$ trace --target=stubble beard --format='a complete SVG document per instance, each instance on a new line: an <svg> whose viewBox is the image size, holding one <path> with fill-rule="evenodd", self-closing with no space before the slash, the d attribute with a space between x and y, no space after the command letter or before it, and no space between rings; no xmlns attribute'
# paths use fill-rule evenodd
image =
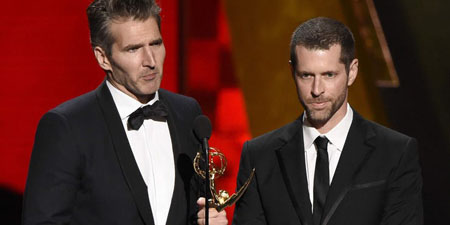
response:
<svg viewBox="0 0 450 225"><path fill-rule="evenodd" d="M134 96L139 101L142 103L146 103L152 99L153 99L160 86L162 78L162 74L161 74L159 69L157 68L153 70L147 70L140 72L137 80L125 79L131 76L121 67L115 61L111 59L110 61L120 75L119 74L113 75L112 73L108 74L107 78L111 83L114 86L123 92L132 97ZM153 72L158 74L153 81L148 81L154 86L151 91L146 91L145 86L150 85L149 83L141 80L141 77Z"/></svg>
<svg viewBox="0 0 450 225"><path fill-rule="evenodd" d="M330 107L326 107L325 109L321 110L316 110L309 107L308 106L304 101L300 101L303 106L306 112L308 122L316 128L324 126L335 114L340 108L343 104L346 98L347 93L345 88L339 96L333 101L334 100L329 98L321 99L320 100L321 102L325 100L332 103ZM318 101L318 99L312 99L308 102L311 102Z"/></svg>

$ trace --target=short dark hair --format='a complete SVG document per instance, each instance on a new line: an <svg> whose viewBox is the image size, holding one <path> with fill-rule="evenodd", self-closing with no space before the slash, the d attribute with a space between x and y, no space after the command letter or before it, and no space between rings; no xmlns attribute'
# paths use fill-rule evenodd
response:
<svg viewBox="0 0 450 225"><path fill-rule="evenodd" d="M161 25L160 8L154 0L95 0L87 7L87 14L90 32L90 40L92 48L98 46L105 50L106 54L110 57L111 53L111 47L114 41L109 29L109 26L113 20L124 18L131 18L134 20L139 20L143 21L151 17L156 19L159 29Z"/></svg>
<svg viewBox="0 0 450 225"><path fill-rule="evenodd" d="M318 17L306 21L297 27L292 36L290 46L290 55L291 65L295 68L297 64L296 50L296 46L300 45L311 50L319 49L324 50L328 50L332 45L339 44L341 47L341 53L340 60L345 66L347 74L349 70L350 64L355 57L355 43L353 35L349 28L339 21L330 18L322 17Z"/></svg>

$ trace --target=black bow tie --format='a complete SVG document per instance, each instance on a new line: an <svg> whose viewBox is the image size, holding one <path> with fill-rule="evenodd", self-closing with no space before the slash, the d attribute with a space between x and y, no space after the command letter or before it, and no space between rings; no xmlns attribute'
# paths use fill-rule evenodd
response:
<svg viewBox="0 0 450 225"><path fill-rule="evenodd" d="M130 115L128 121L128 129L134 130L138 130L141 126L143 123L145 119L152 119L156 121L166 121L166 119L168 115L168 111L166 105L162 102L157 100L154 104L145 106L143 107L138 109L131 114Z"/></svg>

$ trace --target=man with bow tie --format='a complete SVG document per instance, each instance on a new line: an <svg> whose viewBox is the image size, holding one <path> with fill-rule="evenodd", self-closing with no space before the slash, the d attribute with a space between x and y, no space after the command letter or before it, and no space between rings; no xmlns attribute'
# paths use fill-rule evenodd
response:
<svg viewBox="0 0 450 225"><path fill-rule="evenodd" d="M167 91L159 88L162 79L165 48L160 31L160 7L152 0L94 0L87 9L92 47L99 66L106 72L106 79L97 89L61 104L44 115L38 126L32 154L24 197L23 224L140 224L151 225L204 223L201 213L197 222L197 210L203 207L202 199L196 204L199 194L198 180L192 167L192 162L199 145L192 133L193 121L202 111L194 99ZM210 224L227 224L225 212L218 213L212 210Z"/></svg>

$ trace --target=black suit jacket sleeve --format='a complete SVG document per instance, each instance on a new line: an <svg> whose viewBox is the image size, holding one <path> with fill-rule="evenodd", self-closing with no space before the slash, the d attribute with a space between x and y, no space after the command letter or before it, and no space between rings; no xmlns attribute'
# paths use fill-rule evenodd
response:
<svg viewBox="0 0 450 225"><path fill-rule="evenodd" d="M422 185L422 178L419 164L418 145L416 139L410 138L404 146L403 154L400 158L397 169L396 167L392 172L392 176L389 178L388 182L386 202L381 224L386 225L414 225L423 224L423 215L421 191Z"/></svg>
<svg viewBox="0 0 450 225"><path fill-rule="evenodd" d="M245 193L237 203L235 207L235 213L233 219L233 224L242 224L263 225L267 224L266 221L264 211L261 202L260 193L259 193L256 180L258 179L258 171L255 171L255 175L249 186ZM254 168L254 164L251 161L251 153L249 147L249 142L246 142L243 146L241 157L239 170L237 180L237 189L239 189L247 180L250 176L250 172Z"/></svg>
<svg viewBox="0 0 450 225"><path fill-rule="evenodd" d="M38 126L33 150L30 163L26 190L25 191L23 212L24 216L23 224L62 224L67 223L70 219L74 201L80 185L80 176L78 167L81 163L81 159L71 137L71 129L67 121L64 116L53 111L43 116ZM27 207L30 205L34 207Z"/></svg>

